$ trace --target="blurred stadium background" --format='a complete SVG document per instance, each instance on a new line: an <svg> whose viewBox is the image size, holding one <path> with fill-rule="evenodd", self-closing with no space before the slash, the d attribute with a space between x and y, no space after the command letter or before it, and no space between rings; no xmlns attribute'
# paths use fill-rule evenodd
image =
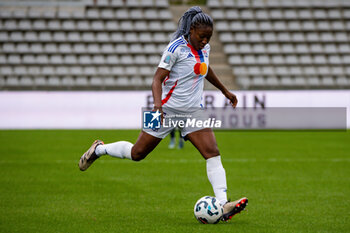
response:
<svg viewBox="0 0 350 233"><path fill-rule="evenodd" d="M200 196L212 195L212 189L206 177L205 162L194 147L186 145L182 151L168 149L169 138L164 139L148 158L140 163L103 157L85 173L80 172L77 166L80 156L96 138L102 139L107 143L122 140L135 142L141 125L141 108L152 104L151 83L162 52L176 28L178 18L192 5L199 5L214 18L215 23L210 64L224 84L239 96L239 107L305 107L336 107L347 108L347 127L350 128L350 0L209 0L205 1L127 0L0 0L0 142L0 232L234 232L349 232L350 189L349 168L350 135L348 130L285 131L253 130L215 131L231 191L228 196L235 200L245 194L249 199L249 213L240 214L231 222L214 226L199 225L193 217L193 205ZM207 82L205 88L210 100L222 107L225 98ZM8 129L58 129L83 129L81 130L3 130ZM256 121L259 111L255 111L246 118Z"/></svg>
<svg viewBox="0 0 350 233"><path fill-rule="evenodd" d="M53 1L1 0L0 6L0 90L149 90L162 51L169 41L169 36L176 28L177 20L190 5L200 4L204 11L210 14L215 22L215 30L211 43L212 48L211 65L228 88L241 90L274 89L348 89L350 85L350 1L346 0L211 0L204 1L132 0L95 0ZM212 85L206 85L206 89L212 89Z"/></svg>

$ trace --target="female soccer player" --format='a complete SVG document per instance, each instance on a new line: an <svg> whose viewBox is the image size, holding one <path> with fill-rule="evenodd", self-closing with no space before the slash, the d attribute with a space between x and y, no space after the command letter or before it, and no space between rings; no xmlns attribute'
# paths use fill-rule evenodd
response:
<svg viewBox="0 0 350 233"><path fill-rule="evenodd" d="M154 76L152 87L154 102L154 111L158 111L165 115L190 113L196 115L201 104L201 100L205 78L222 92L225 97L229 99L234 108L237 104L237 99L220 81L209 65L209 58L210 48L209 41L213 32L213 22L212 18L203 12L200 7L195 6L186 11L179 21L178 28L174 34L172 40L164 51L161 60ZM213 131L209 128L182 127L181 131L183 137L194 145L206 160L207 174L214 191L216 197L220 202L223 207L224 212L222 220L226 221L232 218L236 214L242 211L248 203L248 198L242 198L233 202L228 202L226 191L227 188L225 171L222 165L220 154ZM135 144L124 141L120 141L113 143L104 145L102 141L96 140L89 149L80 159L79 164L80 170L84 171L97 159L103 155L108 155L119 158L125 158L136 161L142 160L158 145L161 140L167 136L174 127L166 128L162 126L159 130L145 129L142 130Z"/></svg>

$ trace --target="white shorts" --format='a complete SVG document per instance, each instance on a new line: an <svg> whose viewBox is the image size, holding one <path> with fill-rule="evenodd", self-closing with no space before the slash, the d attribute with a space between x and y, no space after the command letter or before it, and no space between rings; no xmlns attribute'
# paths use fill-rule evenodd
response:
<svg viewBox="0 0 350 233"><path fill-rule="evenodd" d="M155 137L163 139L175 128L179 128L180 132L181 132L181 136L185 138L185 136L191 133L209 127L198 127L195 125L186 123L189 121L189 123L195 119L201 119L202 113L205 110L201 109L198 109L193 112L189 112L185 113L178 110L166 108L167 109L163 109L164 117L164 121L162 126L158 129L147 129L143 128L143 131Z"/></svg>

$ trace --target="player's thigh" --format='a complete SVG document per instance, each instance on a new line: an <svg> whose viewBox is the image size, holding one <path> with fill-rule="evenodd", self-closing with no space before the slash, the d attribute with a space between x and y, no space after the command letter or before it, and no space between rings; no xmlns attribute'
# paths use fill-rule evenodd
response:
<svg viewBox="0 0 350 233"><path fill-rule="evenodd" d="M142 130L136 142L132 148L131 153L132 159L136 161L139 161L145 158L159 143L162 139L160 138L155 137L143 131Z"/></svg>
<svg viewBox="0 0 350 233"><path fill-rule="evenodd" d="M213 131L209 128L205 128L188 134L186 136L189 141L195 146L205 159L211 158L216 156L220 154L216 141L216 139Z"/></svg>

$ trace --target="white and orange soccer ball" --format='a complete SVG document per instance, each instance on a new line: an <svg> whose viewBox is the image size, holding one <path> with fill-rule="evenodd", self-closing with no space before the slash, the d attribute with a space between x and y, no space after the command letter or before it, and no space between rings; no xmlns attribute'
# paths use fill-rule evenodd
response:
<svg viewBox="0 0 350 233"><path fill-rule="evenodd" d="M218 200L214 197L208 196L204 196L197 201L194 207L194 213L195 217L200 223L207 224L214 224L218 223L221 219L223 214L223 209Z"/></svg>

